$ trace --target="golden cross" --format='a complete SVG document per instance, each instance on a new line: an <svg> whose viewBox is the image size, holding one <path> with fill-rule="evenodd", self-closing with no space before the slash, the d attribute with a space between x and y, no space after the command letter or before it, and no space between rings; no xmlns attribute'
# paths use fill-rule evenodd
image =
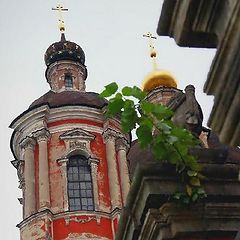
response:
<svg viewBox="0 0 240 240"><path fill-rule="evenodd" d="M58 11L59 17L58 22L59 20L59 26L60 32L64 32L65 30L65 26L62 13L64 11L68 11L68 9L63 7L63 6L59 4L55 7L57 8L52 8L52 10L54 10Z"/></svg>
<svg viewBox="0 0 240 240"><path fill-rule="evenodd" d="M153 33L148 32L145 34L143 34L143 37L147 37L149 40L150 53L150 57L152 58L153 63L153 67L156 71L157 68L157 64L156 59L157 54L153 43L153 39L157 39L156 37L151 34Z"/></svg>

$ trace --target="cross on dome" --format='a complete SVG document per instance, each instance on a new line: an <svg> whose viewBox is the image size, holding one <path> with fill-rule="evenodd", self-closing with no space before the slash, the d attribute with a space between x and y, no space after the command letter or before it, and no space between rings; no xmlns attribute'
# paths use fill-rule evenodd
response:
<svg viewBox="0 0 240 240"><path fill-rule="evenodd" d="M151 56L153 63L153 67L155 71L157 69L157 65L156 58L157 54L154 46L153 39L156 39L156 37L151 34L153 33L148 32L145 34L143 34L143 38L144 37L148 38L149 42L150 52L150 58Z"/></svg>
<svg viewBox="0 0 240 240"><path fill-rule="evenodd" d="M153 33L148 32L142 36L148 38L149 42L150 52L150 56L152 59L153 67L153 71L150 72L145 78L143 82L142 87L143 91L148 92L149 92L154 89L161 86L177 88L177 83L175 78L170 72L163 70L159 70L157 65L156 56L157 58L157 53L154 46L153 41L153 40L157 39L156 37L151 34Z"/></svg>
<svg viewBox="0 0 240 240"><path fill-rule="evenodd" d="M65 23L64 21L62 12L64 11L68 11L68 9L63 7L63 6L59 4L55 7L57 8L52 8L52 10L58 11L59 17L58 22L59 20L59 29L61 33L64 33L65 29Z"/></svg>

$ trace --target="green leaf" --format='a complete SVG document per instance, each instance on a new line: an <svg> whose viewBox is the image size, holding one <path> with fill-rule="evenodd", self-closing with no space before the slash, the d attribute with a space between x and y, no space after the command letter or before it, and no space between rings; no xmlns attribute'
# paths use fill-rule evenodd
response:
<svg viewBox="0 0 240 240"><path fill-rule="evenodd" d="M199 178L195 177L192 177L190 180L190 184L193 186L200 186L200 182Z"/></svg>
<svg viewBox="0 0 240 240"><path fill-rule="evenodd" d="M197 176L198 174L196 171L188 170L187 173L188 176L193 177Z"/></svg>
<svg viewBox="0 0 240 240"><path fill-rule="evenodd" d="M163 105L159 104L153 104L152 111L153 114L159 119L167 119L173 115L173 113L170 109Z"/></svg>
<svg viewBox="0 0 240 240"><path fill-rule="evenodd" d="M182 155L180 156L184 156L188 154L188 146L184 144L183 144L179 141L178 141L174 143L174 145L177 149L177 151Z"/></svg>
<svg viewBox="0 0 240 240"><path fill-rule="evenodd" d="M197 193L200 194L206 194L204 190L205 189L199 188L198 187Z"/></svg>
<svg viewBox="0 0 240 240"><path fill-rule="evenodd" d="M186 184L186 191L189 197L190 196L192 195L192 187L190 185Z"/></svg>
<svg viewBox="0 0 240 240"><path fill-rule="evenodd" d="M175 126L172 130L172 135L179 137L177 138L184 140L182 139L187 139L189 138L189 134L187 130L182 128L177 127Z"/></svg>
<svg viewBox="0 0 240 240"><path fill-rule="evenodd" d="M150 128L146 125L142 125L138 127L136 131L136 134L138 138L139 143L141 148L146 148L150 143L151 145L152 137L153 139L152 134L151 128Z"/></svg>
<svg viewBox="0 0 240 240"><path fill-rule="evenodd" d="M159 122L158 124L158 128L162 130L165 134L169 134L171 129L171 128L172 127L167 124L163 122Z"/></svg>
<svg viewBox="0 0 240 240"><path fill-rule="evenodd" d="M153 138L153 144L151 144L151 149L153 154L155 158L161 160L165 161L168 160L168 150L165 145L164 143L159 143L157 144L155 140L155 138Z"/></svg>
<svg viewBox="0 0 240 240"><path fill-rule="evenodd" d="M180 200L181 196L182 198L182 193L180 192L176 192L173 196L174 199L179 200Z"/></svg>
<svg viewBox="0 0 240 240"><path fill-rule="evenodd" d="M136 111L135 108L134 102L131 100L126 100L124 104L123 111L121 115L121 122L122 130L127 133L128 132L135 128L137 123L139 119Z"/></svg>
<svg viewBox="0 0 240 240"><path fill-rule="evenodd" d="M191 196L193 197L191 198L193 202L197 201L199 197L197 193L195 193Z"/></svg>
<svg viewBox="0 0 240 240"><path fill-rule="evenodd" d="M125 96L132 96L132 93L133 91L131 87L126 86L126 88L125 86L122 90L122 94Z"/></svg>
<svg viewBox="0 0 240 240"><path fill-rule="evenodd" d="M153 104L143 100L143 101L140 102L140 107L145 113L146 114L150 113L151 111L152 113L153 105Z"/></svg>
<svg viewBox="0 0 240 240"><path fill-rule="evenodd" d="M198 178L202 180L206 178L204 175L198 172L197 177L198 175ZM201 169L200 168L200 170L201 170Z"/></svg>
<svg viewBox="0 0 240 240"><path fill-rule="evenodd" d="M103 90L100 94L101 97L109 97L115 93L116 93L116 92L118 89L118 85L114 82L111 83L105 86L105 90Z"/></svg>
<svg viewBox="0 0 240 240"><path fill-rule="evenodd" d="M178 165L176 171L179 173L181 173L185 170L186 166L185 165L181 163L181 164Z"/></svg>
<svg viewBox="0 0 240 240"><path fill-rule="evenodd" d="M172 151L169 149L168 159L171 164L178 165L180 164L181 160L179 155L176 151Z"/></svg>
<svg viewBox="0 0 240 240"><path fill-rule="evenodd" d="M186 205L188 205L190 202L190 198L187 196L186 195L183 199L183 203Z"/></svg>
<svg viewBox="0 0 240 240"><path fill-rule="evenodd" d="M124 105L124 100L123 102L122 98L114 98L110 100L108 104L107 116L110 117L111 117L117 114L117 113L121 113L121 109L122 109Z"/></svg>
<svg viewBox="0 0 240 240"><path fill-rule="evenodd" d="M138 100L142 100L146 97L146 93L144 92L139 88L135 86L132 88L132 96L138 99Z"/></svg>
<svg viewBox="0 0 240 240"><path fill-rule="evenodd" d="M122 99L122 94L121 93L117 93L115 96L116 99Z"/></svg>
<svg viewBox="0 0 240 240"><path fill-rule="evenodd" d="M169 137L168 135L167 142L170 144L172 144L178 141L178 137L170 135Z"/></svg>
<svg viewBox="0 0 240 240"><path fill-rule="evenodd" d="M149 126L149 130L150 128L152 132L153 127L153 124L151 120L152 119L147 118L149 117L141 116L140 118L139 125L143 125L141 126L146 125L148 128Z"/></svg>

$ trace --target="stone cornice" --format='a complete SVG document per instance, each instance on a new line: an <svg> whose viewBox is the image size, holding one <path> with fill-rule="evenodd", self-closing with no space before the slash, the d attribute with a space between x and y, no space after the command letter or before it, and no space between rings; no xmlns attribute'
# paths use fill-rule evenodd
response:
<svg viewBox="0 0 240 240"><path fill-rule="evenodd" d="M169 36L174 38L176 42L179 46L198 47L204 47L213 48L217 46L217 36L219 33L215 28L216 26L214 22L220 15L225 14L220 11L220 5L224 5L223 1L217 1L201 0L197 1L193 0L181 1L169 0L165 0L162 8L162 12L158 24L157 33L162 36Z"/></svg>
<svg viewBox="0 0 240 240"><path fill-rule="evenodd" d="M237 232L240 219L240 203L228 204L228 205L221 203L214 203L198 204L187 209L177 207L173 204L168 203L163 205L160 209L149 209L147 213L140 233L141 239L154 239L161 234L161 240L170 239L175 239L175 237L181 235L184 239L184 236L193 236L197 233L199 235L204 234L204 236L209 232L215 232L215 236L216 238L221 236L222 232L226 231L230 232Z"/></svg>
<svg viewBox="0 0 240 240"><path fill-rule="evenodd" d="M30 126L36 124L36 120L44 120L44 122L47 118L49 113L50 108L46 105L45 105L37 108L35 108L29 111L28 110L24 112L15 119L12 122L9 127L18 131L20 131L25 128Z"/></svg>
<svg viewBox="0 0 240 240"><path fill-rule="evenodd" d="M147 234L144 224L151 226L155 226L150 222L155 221L156 224L162 224L167 217L165 224L171 224L171 233L173 237L177 234L190 232L207 231L203 227L207 224L209 231L220 230L213 227L221 226L224 231L238 231L240 222L240 203L239 205L240 196L238 175L239 169L239 164L232 164L212 163L210 160L218 161L214 156L203 165L203 174L206 178L203 182L204 188L208 196L203 203L195 207L176 211L176 209L168 208L169 197L175 192L184 188L184 186L179 180L176 175L175 169L168 165L161 164L156 161L139 162L138 166L135 171L133 179L127 199L125 207L122 212L118 228L118 233L116 239L130 239L135 230L141 231ZM161 220L153 216L152 217L156 219L147 219L145 215L149 208L161 209L159 216ZM194 220L197 223L196 226L191 224ZM143 239L152 239L147 237L142 238ZM160 215L164 215L163 219ZM143 223L143 218L146 221ZM160 231L158 227L156 230ZM165 239L171 239L171 237Z"/></svg>
<svg viewBox="0 0 240 240"><path fill-rule="evenodd" d="M103 123L103 117L102 110L96 109L90 107L80 106L62 106L64 107L50 109L47 105L45 105L25 112L18 117L11 123L10 127L15 130L12 136L11 143L11 148L16 158L20 158L20 149L16 146L27 136L33 136L33 133L41 129L46 128L47 124L52 122L59 121L67 119L81 119L90 120L99 123ZM101 127L94 126L97 132L101 133L102 131ZM57 126L52 128L59 128ZM49 130L51 131L51 127Z"/></svg>
<svg viewBox="0 0 240 240"><path fill-rule="evenodd" d="M103 123L104 119L103 113L102 110L93 108L92 107L82 106L62 106L62 107L50 109L50 115L48 119L48 123L55 122L60 120L73 119L83 119L90 120L94 121L98 123Z"/></svg>
<svg viewBox="0 0 240 240"><path fill-rule="evenodd" d="M101 217L105 218L112 219L119 215L121 211L121 210L117 208L110 212L110 213L98 211L82 211L64 212L58 213L56 214L52 213L52 211L48 209L38 212L28 217L22 221L18 224L17 225L18 228L23 228L32 221L35 221L36 218L42 217L47 215L48 216L53 220L55 220L63 218L67 219L71 217L87 216L91 217L92 216Z"/></svg>
<svg viewBox="0 0 240 240"><path fill-rule="evenodd" d="M79 128L75 128L66 132L61 135L60 136L59 138L63 140L68 140L75 139L86 140L90 141L95 139L95 135L83 129Z"/></svg>

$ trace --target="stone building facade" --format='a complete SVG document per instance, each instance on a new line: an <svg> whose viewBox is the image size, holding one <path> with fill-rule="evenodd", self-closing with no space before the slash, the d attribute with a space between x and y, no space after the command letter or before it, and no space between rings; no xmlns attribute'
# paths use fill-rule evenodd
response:
<svg viewBox="0 0 240 240"><path fill-rule="evenodd" d="M209 127L213 129L218 135L222 142L229 145L236 146L240 145L240 119L239 115L240 109L240 56L239 52L240 38L240 2L236 0L165 0L163 4L162 10L157 29L157 33L161 36L168 36L173 38L179 46L188 47L213 48L217 49L215 57L209 70L208 77L205 83L204 90L208 95L214 95L214 105L208 123Z"/></svg>

